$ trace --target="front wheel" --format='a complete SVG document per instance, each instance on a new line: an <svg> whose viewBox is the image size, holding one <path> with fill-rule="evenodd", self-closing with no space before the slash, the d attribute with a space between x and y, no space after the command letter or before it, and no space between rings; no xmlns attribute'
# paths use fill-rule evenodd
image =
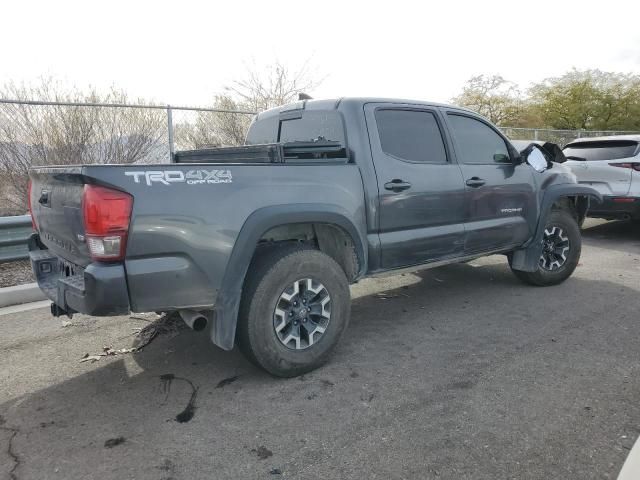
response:
<svg viewBox="0 0 640 480"><path fill-rule="evenodd" d="M333 258L317 250L294 245L273 247L260 254L258 259L251 266L243 292L238 323L237 342L241 350L250 361L274 375L282 377L297 376L319 367L327 361L347 326L350 314L350 295L348 282L345 273Z"/></svg>
<svg viewBox="0 0 640 480"><path fill-rule="evenodd" d="M578 264L581 253L581 238L580 229L575 219L570 213L563 210L555 210L550 213L546 223L543 238L543 250L539 260L538 269L534 272L527 272L512 270L519 279L528 284L539 286L546 286L559 284L571 276Z"/></svg>

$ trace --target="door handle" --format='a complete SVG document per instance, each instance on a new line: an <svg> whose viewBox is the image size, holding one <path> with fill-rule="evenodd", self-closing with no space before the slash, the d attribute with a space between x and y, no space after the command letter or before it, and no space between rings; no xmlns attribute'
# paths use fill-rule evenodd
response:
<svg viewBox="0 0 640 480"><path fill-rule="evenodd" d="M411 183L403 181L404 180L398 179L394 179L384 184L385 189L390 191L397 192L403 191L408 189L412 187Z"/></svg>
<svg viewBox="0 0 640 480"><path fill-rule="evenodd" d="M482 186L487 182L485 180L478 177L472 177L466 181L466 185L475 188Z"/></svg>

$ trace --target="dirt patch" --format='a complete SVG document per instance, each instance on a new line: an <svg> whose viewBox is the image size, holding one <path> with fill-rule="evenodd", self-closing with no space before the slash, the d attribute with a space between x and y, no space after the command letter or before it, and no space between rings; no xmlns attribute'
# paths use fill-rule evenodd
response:
<svg viewBox="0 0 640 480"><path fill-rule="evenodd" d="M4 263L0 263L0 287L6 287L30 283L35 282L35 278L31 266L30 261L26 260L21 260L19 261Z"/></svg>

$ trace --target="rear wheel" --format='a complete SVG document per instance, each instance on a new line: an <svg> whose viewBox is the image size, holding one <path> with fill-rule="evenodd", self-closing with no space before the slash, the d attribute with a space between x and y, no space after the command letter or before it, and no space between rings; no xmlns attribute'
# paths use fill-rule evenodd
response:
<svg viewBox="0 0 640 480"><path fill-rule="evenodd" d="M538 269L534 272L525 272L517 270L511 270L519 279L526 283L538 286L545 286L558 284L570 277L578 264L581 252L581 237L579 227L574 217L568 212L564 210L555 210L550 213L546 223L543 238L543 250L538 263Z"/></svg>
<svg viewBox="0 0 640 480"><path fill-rule="evenodd" d="M319 367L327 361L347 326L350 314L350 296L348 282L344 271L331 257L314 249L292 245L274 247L264 252L251 266L243 292L238 323L237 343L248 359L275 376L288 377L299 375Z"/></svg>

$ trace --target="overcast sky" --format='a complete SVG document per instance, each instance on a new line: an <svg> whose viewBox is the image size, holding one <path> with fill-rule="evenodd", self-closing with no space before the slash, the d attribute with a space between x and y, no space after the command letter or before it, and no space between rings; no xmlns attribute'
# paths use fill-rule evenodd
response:
<svg viewBox="0 0 640 480"><path fill-rule="evenodd" d="M17 1L5 0L2 5L0 84L10 80L31 82L44 75L56 77L64 83L81 87L91 84L103 89L115 85L137 96L164 103L198 105L209 103L214 94L244 73L248 65L262 66L277 59L295 70L310 58L311 72L325 81L313 92L315 97L362 96L372 95L446 101L459 92L464 82L473 75L497 73L523 86L576 68L640 73L640 1L470 1L325 1L168 1Z"/></svg>

